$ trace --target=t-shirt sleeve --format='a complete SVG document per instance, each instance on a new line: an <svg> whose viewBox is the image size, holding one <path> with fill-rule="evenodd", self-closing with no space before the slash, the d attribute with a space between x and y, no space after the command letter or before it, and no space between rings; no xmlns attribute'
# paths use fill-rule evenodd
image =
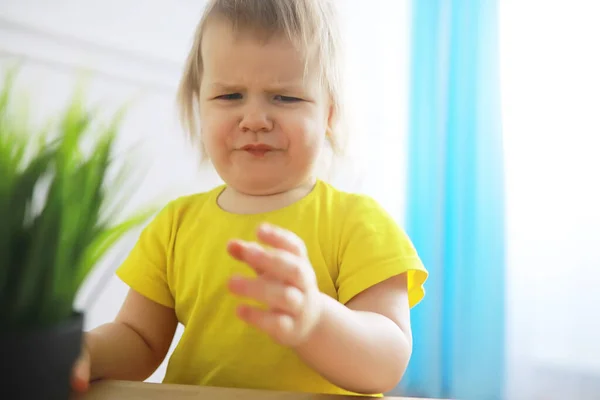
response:
<svg viewBox="0 0 600 400"><path fill-rule="evenodd" d="M347 213L343 223L344 227L341 236L339 271L336 283L339 301L344 304L363 291L394 276L407 273L407 286L410 308L414 306L421 301L425 294L423 285L428 275L427 271L421 261L415 248L407 235L394 220L376 201L369 197L364 196L356 198L356 202Z"/></svg>
<svg viewBox="0 0 600 400"><path fill-rule="evenodd" d="M174 299L170 290L167 276L168 266L168 258L173 227L173 207L172 203L161 210L154 218L142 231L135 245L125 260L116 271L117 276L132 289L151 300L168 307L174 307Z"/></svg>

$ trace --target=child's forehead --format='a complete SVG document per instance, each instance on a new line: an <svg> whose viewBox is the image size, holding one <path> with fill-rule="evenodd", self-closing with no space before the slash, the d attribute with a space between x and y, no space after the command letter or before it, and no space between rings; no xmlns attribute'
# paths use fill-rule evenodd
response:
<svg viewBox="0 0 600 400"><path fill-rule="evenodd" d="M203 58L223 56L248 55L248 53L258 53L264 55L268 54L274 57L281 56L295 62L303 63L306 59L306 51L294 41L290 39L282 32L266 32L257 28L247 27L239 27L235 28L231 23L218 21L208 22L202 36L201 50Z"/></svg>
<svg viewBox="0 0 600 400"><path fill-rule="evenodd" d="M283 47L296 50L302 54L305 47L301 45L303 42L302 38L284 30L283 28L270 27L264 27L258 24L254 24L250 22L234 22L222 17L212 17L207 20L203 28L202 33L203 41L231 44L240 43L251 41L257 44L266 45L276 43Z"/></svg>
<svg viewBox="0 0 600 400"><path fill-rule="evenodd" d="M201 53L203 69L203 73L216 80L225 81L233 81L250 78L270 81L276 84L305 84L318 75L318 69L315 63L307 60L306 52L298 48L294 43L283 36L273 35L267 38L259 32L235 30L229 24L208 24L203 37Z"/></svg>

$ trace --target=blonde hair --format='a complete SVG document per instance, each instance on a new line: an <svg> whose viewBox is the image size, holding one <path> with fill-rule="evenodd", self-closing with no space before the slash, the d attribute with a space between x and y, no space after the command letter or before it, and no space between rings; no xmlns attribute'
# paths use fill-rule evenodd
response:
<svg viewBox="0 0 600 400"><path fill-rule="evenodd" d="M179 85L177 97L181 121L192 140L196 140L201 144L199 128L199 111L198 102L202 77L202 59L201 48L203 33L208 22L214 19L223 19L231 23L236 33L251 31L266 40L275 35L284 35L306 55L306 69L310 59L316 61L318 69L318 76L328 93L333 109L331 128L327 133L327 137L334 153L342 152L343 136L340 132L343 112L342 99L342 48L336 12L331 0L210 0L196 29L191 49L186 60L183 75Z"/></svg>

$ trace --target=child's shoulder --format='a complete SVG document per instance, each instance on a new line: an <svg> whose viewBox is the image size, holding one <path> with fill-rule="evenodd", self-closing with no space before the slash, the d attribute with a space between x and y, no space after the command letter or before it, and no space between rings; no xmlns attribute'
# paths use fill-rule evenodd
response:
<svg viewBox="0 0 600 400"><path fill-rule="evenodd" d="M224 189L224 185L218 185L210 189L203 191L195 192L190 194L182 195L176 197L170 201L169 205L176 208L193 206L196 205L201 205L205 204L213 198L217 199L216 198L220 192Z"/></svg>
<svg viewBox="0 0 600 400"><path fill-rule="evenodd" d="M160 213L163 214L167 214L172 218L182 217L187 214L201 212L215 202L218 195L223 189L225 185L219 185L211 189L205 191L195 192L190 194L180 195L166 202Z"/></svg>
<svg viewBox="0 0 600 400"><path fill-rule="evenodd" d="M346 213L362 213L367 212L384 213L385 215L386 212L381 205L375 198L368 194L355 191L351 191L338 188L333 184L322 181L321 184L322 188L321 195L323 201L331 202L339 212Z"/></svg>

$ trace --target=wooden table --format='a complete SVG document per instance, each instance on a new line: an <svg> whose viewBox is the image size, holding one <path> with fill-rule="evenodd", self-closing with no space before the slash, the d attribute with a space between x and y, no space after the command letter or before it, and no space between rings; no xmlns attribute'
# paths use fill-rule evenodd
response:
<svg viewBox="0 0 600 400"><path fill-rule="evenodd" d="M323 395L300 393L288 393L256 390L190 386L186 385L174 385L134 382L115 381L96 382L85 395L75 396L74 400L195 400L231 400L235 399L252 400L333 400L356 399L356 397ZM409 400L408 398L392 397L384 397L388 400Z"/></svg>

